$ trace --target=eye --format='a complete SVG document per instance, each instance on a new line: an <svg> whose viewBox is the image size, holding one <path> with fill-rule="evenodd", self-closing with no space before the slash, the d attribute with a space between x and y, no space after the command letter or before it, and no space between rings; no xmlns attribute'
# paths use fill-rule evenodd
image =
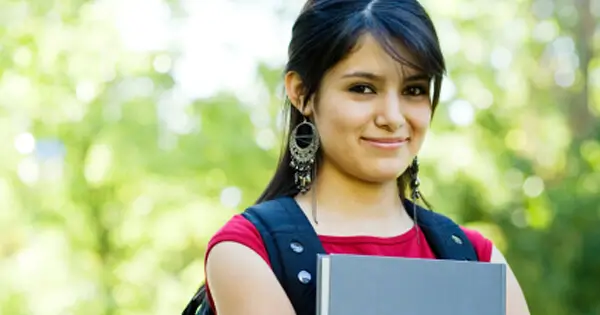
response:
<svg viewBox="0 0 600 315"><path fill-rule="evenodd" d="M426 88L421 86L408 86L403 92L404 95L414 96L418 96L425 95L428 93Z"/></svg>
<svg viewBox="0 0 600 315"><path fill-rule="evenodd" d="M375 92L373 88L371 86L363 84L358 84L353 86L348 90L351 92L361 94L374 94Z"/></svg>

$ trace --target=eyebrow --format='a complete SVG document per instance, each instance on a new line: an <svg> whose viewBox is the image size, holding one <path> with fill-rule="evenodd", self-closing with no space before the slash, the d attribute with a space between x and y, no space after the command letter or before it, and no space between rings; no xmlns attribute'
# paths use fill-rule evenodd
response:
<svg viewBox="0 0 600 315"><path fill-rule="evenodd" d="M343 75L342 78L361 78L379 82L384 81L384 76L373 73L362 71L357 71L349 73ZM416 74L410 75L403 80L406 82L423 81L427 81L431 80L432 76L424 73L418 73Z"/></svg>

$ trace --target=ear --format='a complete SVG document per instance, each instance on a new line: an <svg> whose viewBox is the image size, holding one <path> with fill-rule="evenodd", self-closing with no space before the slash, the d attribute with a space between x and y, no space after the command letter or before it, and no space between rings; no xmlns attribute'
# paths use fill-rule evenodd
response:
<svg viewBox="0 0 600 315"><path fill-rule="evenodd" d="M300 75L296 72L291 71L285 74L285 84L286 94L292 105L301 113L305 116L310 116L312 113L312 107L309 101L305 100L305 88Z"/></svg>

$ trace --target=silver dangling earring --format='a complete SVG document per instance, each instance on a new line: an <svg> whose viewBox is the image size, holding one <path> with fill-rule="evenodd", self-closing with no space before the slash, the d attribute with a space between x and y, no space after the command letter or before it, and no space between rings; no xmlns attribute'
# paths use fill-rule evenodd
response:
<svg viewBox="0 0 600 315"><path fill-rule="evenodd" d="M409 167L410 177L410 185L412 196L411 194L412 200L416 202L420 197L420 189L419 191L420 182L418 176L419 168L419 164L418 159L416 156Z"/></svg>
<svg viewBox="0 0 600 315"><path fill-rule="evenodd" d="M419 167L419 162L416 156L409 167L410 180L409 187L410 185L411 194L413 205L413 218L415 225L418 230L417 206L416 204L420 196L420 189L419 191L420 182L418 177ZM420 238L417 238L417 242L419 243Z"/></svg>
<svg viewBox="0 0 600 315"><path fill-rule="evenodd" d="M294 180L299 192L303 194L310 190L313 184L313 180L316 176L316 155L320 145L318 132L315 125L304 117L304 121L299 124L292 130L289 141L289 146L291 157L290 166L295 169ZM316 212L316 192L314 192L312 198L312 214L314 222L318 224ZM311 130L307 133L299 133L300 128L308 128Z"/></svg>
<svg viewBox="0 0 600 315"><path fill-rule="evenodd" d="M316 158L316 154L319 148L320 144L317 130L314 124L304 118L304 121L297 125L292 131L290 138L290 147L291 159L290 166L295 169L295 182L300 193L306 193L310 188L313 180L312 173ZM310 133L299 133L300 128L310 128Z"/></svg>

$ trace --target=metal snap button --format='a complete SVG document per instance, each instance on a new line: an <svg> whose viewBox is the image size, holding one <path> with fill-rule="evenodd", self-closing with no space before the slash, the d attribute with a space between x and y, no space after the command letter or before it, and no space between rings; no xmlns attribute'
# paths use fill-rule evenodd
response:
<svg viewBox="0 0 600 315"><path fill-rule="evenodd" d="M463 243L462 239L455 235L452 235L452 240L457 244L462 245Z"/></svg>
<svg viewBox="0 0 600 315"><path fill-rule="evenodd" d="M298 242L294 241L290 243L290 248L296 253L302 253L304 250L304 248L302 244Z"/></svg>
<svg viewBox="0 0 600 315"><path fill-rule="evenodd" d="M311 281L312 277L310 273L304 270L303 270L298 273L298 278L300 282L304 284L307 284Z"/></svg>

